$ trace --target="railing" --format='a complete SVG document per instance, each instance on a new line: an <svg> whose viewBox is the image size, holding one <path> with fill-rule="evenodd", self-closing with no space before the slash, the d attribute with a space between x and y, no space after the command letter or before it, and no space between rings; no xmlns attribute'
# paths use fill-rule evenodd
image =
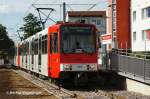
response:
<svg viewBox="0 0 150 99"><path fill-rule="evenodd" d="M141 81L142 82L144 82L150 84L150 55L147 55L143 53L144 54L130 53L126 51L120 51L116 50L118 51L112 51L112 53L110 55L110 69L114 71L118 72L118 73L130 78Z"/></svg>

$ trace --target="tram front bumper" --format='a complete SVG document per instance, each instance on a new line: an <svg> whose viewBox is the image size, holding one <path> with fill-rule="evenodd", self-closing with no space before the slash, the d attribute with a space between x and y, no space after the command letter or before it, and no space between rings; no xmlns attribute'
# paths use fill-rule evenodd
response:
<svg viewBox="0 0 150 99"><path fill-rule="evenodd" d="M98 69L98 65L95 63L88 63L86 64L60 64L60 71L97 71Z"/></svg>

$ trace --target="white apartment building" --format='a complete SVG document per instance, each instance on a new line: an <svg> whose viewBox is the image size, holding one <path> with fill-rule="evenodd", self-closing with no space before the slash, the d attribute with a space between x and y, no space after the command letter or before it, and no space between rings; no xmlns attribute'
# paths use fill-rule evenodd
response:
<svg viewBox="0 0 150 99"><path fill-rule="evenodd" d="M131 0L131 39L132 51L134 52L138 52L142 51L140 52L150 51L150 0Z"/></svg>

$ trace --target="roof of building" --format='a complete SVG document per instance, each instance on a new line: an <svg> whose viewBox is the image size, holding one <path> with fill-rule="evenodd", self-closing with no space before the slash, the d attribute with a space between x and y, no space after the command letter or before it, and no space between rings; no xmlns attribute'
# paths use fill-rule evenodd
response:
<svg viewBox="0 0 150 99"><path fill-rule="evenodd" d="M71 17L82 17L80 16L85 17L106 17L106 11L68 11L68 16Z"/></svg>

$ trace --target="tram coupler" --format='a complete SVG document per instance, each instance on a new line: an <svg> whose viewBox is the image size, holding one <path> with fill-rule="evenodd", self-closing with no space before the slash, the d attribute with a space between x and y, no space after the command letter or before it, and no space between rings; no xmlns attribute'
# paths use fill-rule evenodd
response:
<svg viewBox="0 0 150 99"><path fill-rule="evenodd" d="M74 85L77 86L83 86L87 84L88 82L88 78L87 74L83 72L81 72L77 73L74 77Z"/></svg>

